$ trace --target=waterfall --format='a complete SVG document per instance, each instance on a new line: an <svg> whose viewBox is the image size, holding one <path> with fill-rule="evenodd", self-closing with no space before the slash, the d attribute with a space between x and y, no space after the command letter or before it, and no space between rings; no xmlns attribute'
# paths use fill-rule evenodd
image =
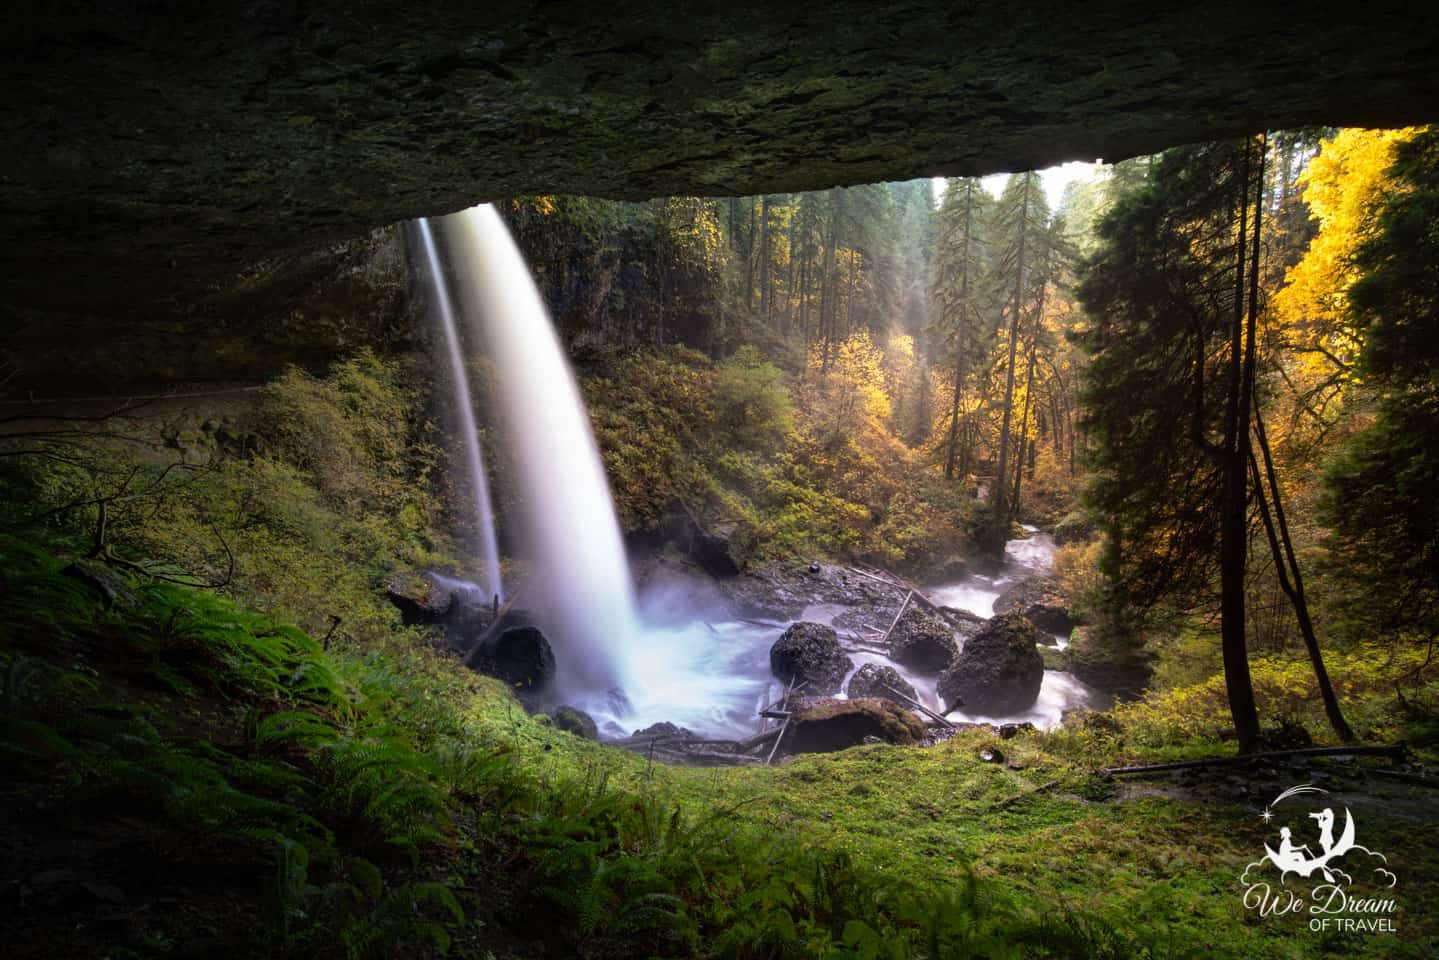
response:
<svg viewBox="0 0 1439 960"><path fill-rule="evenodd" d="M438 313L454 388L454 404L458 413L460 430L475 506L476 523L480 533L480 545L484 561L486 601L502 595L502 585L490 490L473 408L473 397L459 337L456 317L429 221L421 218L418 226L437 300Z"/></svg>
<svg viewBox="0 0 1439 960"><path fill-rule="evenodd" d="M521 604L535 611L556 652L558 693L584 703L625 686L640 636L628 563L604 470L577 384L528 268L496 210L487 203L444 218L440 223L452 261L464 317L496 368L496 405L517 470L514 478L521 502L521 554L527 573Z"/></svg>

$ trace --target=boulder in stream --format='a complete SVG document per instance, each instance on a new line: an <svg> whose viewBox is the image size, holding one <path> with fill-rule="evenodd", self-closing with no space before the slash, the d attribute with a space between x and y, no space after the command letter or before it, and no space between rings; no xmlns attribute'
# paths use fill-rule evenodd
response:
<svg viewBox="0 0 1439 960"><path fill-rule="evenodd" d="M1031 623L1050 634L1068 635L1077 623L1067 608L1067 601L1060 591L1057 581L1052 577L1034 577L1013 585L996 599L994 609L996 614L1017 612L1029 619ZM1041 638L1040 642L1053 642Z"/></svg>
<svg viewBox="0 0 1439 960"><path fill-rule="evenodd" d="M798 690L802 683L805 694L830 695L839 693L845 679L853 668L853 662L841 649L838 636L832 628L818 623L798 622L788 627L770 650L770 662L773 675L786 685L793 683Z"/></svg>
<svg viewBox="0 0 1439 960"><path fill-rule="evenodd" d="M842 700L833 698L796 698L795 710L781 749L788 753L832 752L863 744L867 738L874 737L891 744L909 745L918 743L925 734L925 725L911 713L889 700L874 698L866 698Z"/></svg>
<svg viewBox="0 0 1439 960"><path fill-rule="evenodd" d="M932 675L940 673L949 665L959 651L959 644L954 626L944 617L912 602L892 630L889 639L889 659L918 672Z"/></svg>
<svg viewBox="0 0 1439 960"><path fill-rule="evenodd" d="M906 703L896 692L913 700L918 700L917 691L893 667L867 663L860 667L850 679L846 690L847 696L852 699L873 698L890 700L902 704Z"/></svg>
<svg viewBox="0 0 1439 960"><path fill-rule="evenodd" d="M961 653L939 678L937 690L949 711L963 706L966 712L994 716L1023 712L1034 704L1043 681L1044 665L1036 646L1037 628L1020 614L1011 612L994 617L972 637L967 640Z"/></svg>

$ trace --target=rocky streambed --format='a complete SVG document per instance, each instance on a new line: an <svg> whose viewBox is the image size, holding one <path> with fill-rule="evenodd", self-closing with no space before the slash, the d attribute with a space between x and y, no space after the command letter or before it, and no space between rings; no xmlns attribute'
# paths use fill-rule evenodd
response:
<svg viewBox="0 0 1439 960"><path fill-rule="evenodd" d="M1105 707L1109 698L1064 669L1072 619L1048 576L1055 545L1047 534L1030 529L1027 537L1010 541L1000 564L924 587L874 568L816 563L784 564L738 576L717 578L673 555L654 555L637 571L647 657L622 692L563 699L552 687L555 657L524 611L510 610L495 624L495 609L460 582L432 575L393 584L391 593L409 621L444 624L451 646L462 651L469 665L510 682L528 705L573 732L654 753L661 759L695 762L761 762L785 753L837 749L868 741L928 743L966 725L990 724L1007 732L1027 724L1046 730L1060 725L1069 709Z"/></svg>

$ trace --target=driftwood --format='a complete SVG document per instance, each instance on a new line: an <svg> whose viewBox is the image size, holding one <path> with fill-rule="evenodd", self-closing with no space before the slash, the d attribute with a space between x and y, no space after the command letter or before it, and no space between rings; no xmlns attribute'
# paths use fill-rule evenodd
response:
<svg viewBox="0 0 1439 960"><path fill-rule="evenodd" d="M493 621L474 643L461 662L466 666L472 666L486 643L497 631L505 616L513 606L519 595L518 589L495 613Z"/></svg>
<svg viewBox="0 0 1439 960"><path fill-rule="evenodd" d="M1292 757L1350 755L1377 755L1401 758L1407 754L1407 746L1403 741L1394 744L1379 746L1360 746L1318 747L1253 753L1197 760L1107 768L1102 772L1108 776L1164 772L1173 770L1194 769L1216 766L1241 765L1259 761Z"/></svg>
<svg viewBox="0 0 1439 960"><path fill-rule="evenodd" d="M744 741L740 741L738 745L738 752L743 753L747 753L756 748L762 746L771 740L779 736L782 731L778 726L774 728L760 733Z"/></svg>
<svg viewBox="0 0 1439 960"><path fill-rule="evenodd" d="M897 590L908 591L911 600L929 611L942 616L942 611L926 597L918 586L909 581L902 581L885 571L888 576L883 576L855 567L848 567L850 571L891 587Z"/></svg>
<svg viewBox="0 0 1439 960"><path fill-rule="evenodd" d="M786 714L779 729L773 745L765 761L765 765L771 765L790 723L792 713L786 710ZM795 679L792 675L783 702L785 707L789 708L789 701L795 689Z"/></svg>
<svg viewBox="0 0 1439 960"><path fill-rule="evenodd" d="M911 589L906 595L899 608L893 620L880 639L879 642L881 646L887 644L890 636L900 621L908 607L915 594Z"/></svg>
<svg viewBox="0 0 1439 960"><path fill-rule="evenodd" d="M793 711L777 709L766 709L760 713L760 716L769 719L788 720L792 714Z"/></svg>
<svg viewBox="0 0 1439 960"><path fill-rule="evenodd" d="M944 717L929 708L917 700L883 683L878 685L883 689L906 702L943 726L950 729L955 729L955 725Z"/></svg>

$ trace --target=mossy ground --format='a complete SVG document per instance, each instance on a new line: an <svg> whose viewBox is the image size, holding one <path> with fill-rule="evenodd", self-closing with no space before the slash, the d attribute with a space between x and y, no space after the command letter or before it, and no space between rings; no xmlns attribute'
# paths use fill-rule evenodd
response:
<svg viewBox="0 0 1439 960"><path fill-rule="evenodd" d="M672 768L574 737L526 714L506 689L425 648L332 649L212 597L177 587L142 587L140 609L105 611L87 589L58 573L63 560L8 542L4 560L5 754L16 775L6 791L7 896L16 900L3 934L21 955L302 955L625 956L1423 956L1437 930L1425 907L1439 892L1439 829L1415 791L1361 808L1365 837L1402 878L1397 938L1363 936L1327 940L1293 920L1255 918L1241 906L1238 876L1268 833L1228 777L1148 796L1094 776L1114 748L1081 732L1000 740L972 730L930 749L869 746L758 769ZM981 763L980 747L1000 746L1007 763Z"/></svg>

